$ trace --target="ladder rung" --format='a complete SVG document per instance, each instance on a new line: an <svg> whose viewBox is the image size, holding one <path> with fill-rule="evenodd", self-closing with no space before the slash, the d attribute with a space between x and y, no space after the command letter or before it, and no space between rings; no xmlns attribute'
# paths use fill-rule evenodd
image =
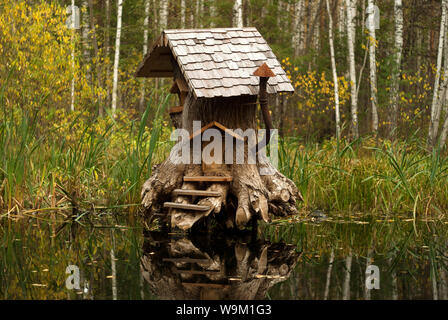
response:
<svg viewBox="0 0 448 320"><path fill-rule="evenodd" d="M234 179L232 177L226 176L184 176L184 181L191 182L230 182Z"/></svg>
<svg viewBox="0 0 448 320"><path fill-rule="evenodd" d="M203 270L189 270L175 269L174 271L175 273L192 274L204 275L211 274L218 274L222 271L216 270L218 271L210 270L211 271Z"/></svg>
<svg viewBox="0 0 448 320"><path fill-rule="evenodd" d="M209 210L210 208L209 206L205 206L192 204L186 204L171 202L165 202L164 205L165 208L186 209L185 210L205 211Z"/></svg>
<svg viewBox="0 0 448 320"><path fill-rule="evenodd" d="M161 260L171 262L188 263L206 263L211 261L208 259L194 258L190 258L184 257L186 258L164 258Z"/></svg>
<svg viewBox="0 0 448 320"><path fill-rule="evenodd" d="M196 190L188 189L175 189L173 192L174 195L182 195L201 196L221 196L221 193L217 191Z"/></svg>
<svg viewBox="0 0 448 320"><path fill-rule="evenodd" d="M226 288L230 286L228 284L210 283L193 283L183 282L181 283L185 286L196 287L200 287L217 288Z"/></svg>

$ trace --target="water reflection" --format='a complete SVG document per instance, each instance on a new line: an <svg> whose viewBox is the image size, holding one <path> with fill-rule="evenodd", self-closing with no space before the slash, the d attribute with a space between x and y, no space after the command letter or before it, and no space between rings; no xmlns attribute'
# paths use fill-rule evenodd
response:
<svg viewBox="0 0 448 320"><path fill-rule="evenodd" d="M291 274L300 256L294 245L289 245L282 242L274 243L254 238L250 235L219 235L208 236L204 235L182 236L170 235L158 232L151 232L146 235L143 247L143 255L141 261L141 272L151 291L160 299L236 299L241 300L264 299L269 288L278 283L286 280Z"/></svg>

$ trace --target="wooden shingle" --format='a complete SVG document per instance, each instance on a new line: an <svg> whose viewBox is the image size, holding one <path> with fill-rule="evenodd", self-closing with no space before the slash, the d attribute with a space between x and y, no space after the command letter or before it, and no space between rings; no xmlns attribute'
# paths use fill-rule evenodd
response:
<svg viewBox="0 0 448 320"><path fill-rule="evenodd" d="M254 95L258 94L259 77L253 76L254 71L265 62L270 67L276 76L269 78L267 92L271 94L282 92L293 92L294 88L269 46L256 28L249 28L229 28L165 30L153 46L137 70L137 76L150 77L156 77L163 76L170 77L174 76L172 62L177 63L188 86L195 96L199 98L228 97L243 95Z"/></svg>

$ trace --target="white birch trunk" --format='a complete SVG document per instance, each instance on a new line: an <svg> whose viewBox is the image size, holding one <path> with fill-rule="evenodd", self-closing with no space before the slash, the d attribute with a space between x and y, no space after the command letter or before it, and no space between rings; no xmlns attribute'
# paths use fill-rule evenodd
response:
<svg viewBox="0 0 448 320"><path fill-rule="evenodd" d="M216 8L215 4L211 1L209 2L210 18L210 27L213 28L215 27L215 22L214 20L216 16Z"/></svg>
<svg viewBox="0 0 448 320"><path fill-rule="evenodd" d="M144 28L143 37L143 57L145 57L147 53L148 47L148 32L149 20L150 4L150 0L145 0L145 15L143 27ZM139 103L140 111L144 111L145 105L144 107L145 95L145 82L147 82L143 79L141 83L141 90L140 99Z"/></svg>
<svg viewBox="0 0 448 320"><path fill-rule="evenodd" d="M428 145L434 146L436 140L439 123L440 114L439 105L439 89L442 60L445 37L446 12L447 6L447 0L442 0L442 12L440 28L439 43L438 48L437 63L433 96L431 108L431 114L429 130L428 135Z"/></svg>
<svg viewBox="0 0 448 320"><path fill-rule="evenodd" d="M292 43L293 41L294 54L295 56L299 56L301 54L301 50L303 42L303 28L304 5L304 0L300 0L295 4L294 13L293 34Z"/></svg>
<svg viewBox="0 0 448 320"><path fill-rule="evenodd" d="M395 25L395 52L394 67L392 77L391 89L390 100L390 104L392 108L391 119L391 132L395 135L397 129L398 113L398 99L400 70L403 45L403 17L402 0L395 0L394 3Z"/></svg>
<svg viewBox="0 0 448 320"><path fill-rule="evenodd" d="M348 256L346 258L345 268L346 268L345 272L345 276L342 291L343 289L343 300L350 300L350 282L351 274L352 256L352 252L350 251Z"/></svg>
<svg viewBox="0 0 448 320"><path fill-rule="evenodd" d="M357 97L357 87L355 63L355 49L354 51L355 38L354 17L356 8L354 0L346 0L346 6L347 18L346 22L347 26L347 34L349 54L348 58L349 60L349 74L350 78L351 106L351 122L353 138L356 139L359 137L358 122Z"/></svg>
<svg viewBox="0 0 448 320"><path fill-rule="evenodd" d="M327 271L326 283L325 288L324 296L324 300L328 300L330 285L331 281L331 277L334 260L334 249L332 249L329 261L329 265ZM328 0L326 0L327 2L328 4Z"/></svg>
<svg viewBox="0 0 448 320"><path fill-rule="evenodd" d="M181 0L181 26L182 28L186 28L186 7L185 0Z"/></svg>
<svg viewBox="0 0 448 320"><path fill-rule="evenodd" d="M72 44L71 59L73 77L71 83L71 104L70 109L73 113L74 109L75 97L75 16L74 11L75 1L73 0L71 2L71 17L72 15L71 24L71 30L72 28L71 39Z"/></svg>
<svg viewBox="0 0 448 320"><path fill-rule="evenodd" d="M376 62L376 36L375 32L374 9L374 0L368 0L368 17L369 21L368 25L369 37L369 58L370 80L371 97L372 117L372 131L376 134L378 130L378 115L377 108L378 104L377 99L377 85Z"/></svg>
<svg viewBox="0 0 448 320"><path fill-rule="evenodd" d="M338 13L338 30L339 34L344 34L346 30L346 5L345 0L338 0L338 6L339 4Z"/></svg>
<svg viewBox="0 0 448 320"><path fill-rule="evenodd" d="M336 130L336 134L338 141L340 138L340 118L339 101L339 97L338 80L336 66L334 49L333 34L333 22L329 2L329 0L326 0L326 5L329 18L329 39L330 51L332 70L334 86L335 104L335 114Z"/></svg>
<svg viewBox="0 0 448 320"><path fill-rule="evenodd" d="M235 0L233 8L234 17L233 26L235 27L242 28L243 26L243 5L242 0Z"/></svg>
<svg viewBox="0 0 448 320"><path fill-rule="evenodd" d="M89 1L85 0L82 3L82 37L83 57L85 65L90 63L90 56L89 35L89 31L90 33L89 26L88 6L88 2ZM90 71L86 74L90 77Z"/></svg>
<svg viewBox="0 0 448 320"><path fill-rule="evenodd" d="M107 61L109 61L110 55L110 0L106 0L105 5L106 16L105 37L105 56L107 59ZM109 83L110 75L110 67L108 62L106 65L105 63L106 71L106 77L105 81L106 85L106 102L108 106L110 102L110 87Z"/></svg>
<svg viewBox="0 0 448 320"><path fill-rule="evenodd" d="M120 52L121 29L122 25L122 14L123 0L117 0L117 30L116 34L115 53L113 73L113 79L112 102L112 112L114 116L117 108L117 102L118 80L118 72Z"/></svg>
<svg viewBox="0 0 448 320"><path fill-rule="evenodd" d="M160 11L160 27L161 31L162 31L167 28L168 22L168 9L169 1L167 0L163 0L162 3Z"/></svg>

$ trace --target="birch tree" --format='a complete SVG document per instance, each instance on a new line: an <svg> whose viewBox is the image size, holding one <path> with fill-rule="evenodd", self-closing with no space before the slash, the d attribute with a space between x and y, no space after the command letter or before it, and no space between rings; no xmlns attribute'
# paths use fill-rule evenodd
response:
<svg viewBox="0 0 448 320"><path fill-rule="evenodd" d="M329 3L329 0L326 0L326 6L328 14L329 20L329 37L330 53L332 70L334 86L335 110L336 133L337 139L340 140L340 122L339 99L339 95L338 80L336 66L334 49L333 36L333 23L332 16Z"/></svg>
<svg viewBox="0 0 448 320"><path fill-rule="evenodd" d="M398 99L400 70L402 54L403 44L403 17L402 0L395 0L394 3L395 27L395 41L394 52L395 50L394 65L393 72L391 77L392 81L391 83L390 104L392 109L390 122L391 122L390 126L392 135L396 134L397 127L398 113Z"/></svg>
<svg viewBox="0 0 448 320"><path fill-rule="evenodd" d="M169 1L167 0L163 0L162 3L160 13L160 29L163 30L167 27L168 21L168 7Z"/></svg>
<svg viewBox="0 0 448 320"><path fill-rule="evenodd" d="M143 50L142 54L144 58L145 57L147 53L148 47L148 34L149 20L150 4L150 0L145 0L145 12L143 27L144 28L143 37ZM145 92L145 82L146 82L143 78L141 84L141 89L139 105L140 110L142 111L144 110Z"/></svg>
<svg viewBox="0 0 448 320"><path fill-rule="evenodd" d="M82 40L83 56L84 62L87 66L90 62L89 43L89 27L88 6L88 2L89 1L85 0L82 3ZM86 74L90 77L90 71Z"/></svg>
<svg viewBox="0 0 448 320"><path fill-rule="evenodd" d="M442 11L440 27L440 31L438 48L437 63L433 95L431 107L431 115L429 128L428 135L428 146L434 146L437 136L439 126L441 103L441 99L439 99L439 90L441 70L442 62L443 50L445 38L445 29L447 12L447 0L442 0Z"/></svg>
<svg viewBox="0 0 448 320"><path fill-rule="evenodd" d="M345 267L345 276L342 289L343 295L343 300L349 300L350 298L350 283L351 273L352 259L352 255L351 248L347 257L346 256Z"/></svg>
<svg viewBox="0 0 448 320"><path fill-rule="evenodd" d="M121 28L122 26L122 12L123 0L117 0L117 28L116 32L115 55L114 59L113 78L112 101L112 112L114 116L116 111L117 106L117 102L118 80L118 72L120 53Z"/></svg>
<svg viewBox="0 0 448 320"><path fill-rule="evenodd" d="M106 0L105 3L106 18L105 35L105 56L107 60L108 61L109 61L110 55L110 0ZM106 65L106 100L108 106L110 102L110 81L109 83L110 75L110 67L108 62Z"/></svg>
<svg viewBox="0 0 448 320"><path fill-rule="evenodd" d="M301 52L303 41L303 26L304 26L303 22L304 10L305 12L304 0L299 0L299 1L295 3L294 11L293 28L293 35L292 39L294 51L294 56L299 56Z"/></svg>
<svg viewBox="0 0 448 320"><path fill-rule="evenodd" d="M355 52L354 48L355 40L355 34L354 17L356 8L355 4L355 0L346 0L346 16L347 34L349 57L348 55L349 63L350 89L351 97L351 118L352 134L354 139L359 138L358 121L357 98L357 83L356 79L355 58Z"/></svg>
<svg viewBox="0 0 448 320"><path fill-rule="evenodd" d="M186 28L186 7L185 0L181 0L181 26L182 28Z"/></svg>
<svg viewBox="0 0 448 320"><path fill-rule="evenodd" d="M337 0L338 2L339 7L338 12L338 30L339 34L344 34L346 29L346 4L345 0Z"/></svg>
<svg viewBox="0 0 448 320"><path fill-rule="evenodd" d="M243 5L242 0L235 0L233 8L233 26L235 27L242 28L243 26Z"/></svg>
<svg viewBox="0 0 448 320"><path fill-rule="evenodd" d="M88 0L89 12L89 19L91 34L91 36L95 57L96 80L98 88L98 111L100 116L104 115L103 114L103 105L102 90L103 86L102 79L102 74L100 64L100 56L98 43L96 34L96 30L94 18L93 5L93 0Z"/></svg>
<svg viewBox="0 0 448 320"><path fill-rule="evenodd" d="M376 63L376 41L375 26L374 15L375 11L374 0L368 0L368 20L369 42L369 57L370 79L371 99L372 117L372 131L376 134L378 130L378 115L377 108L378 104L377 99L377 86Z"/></svg>

